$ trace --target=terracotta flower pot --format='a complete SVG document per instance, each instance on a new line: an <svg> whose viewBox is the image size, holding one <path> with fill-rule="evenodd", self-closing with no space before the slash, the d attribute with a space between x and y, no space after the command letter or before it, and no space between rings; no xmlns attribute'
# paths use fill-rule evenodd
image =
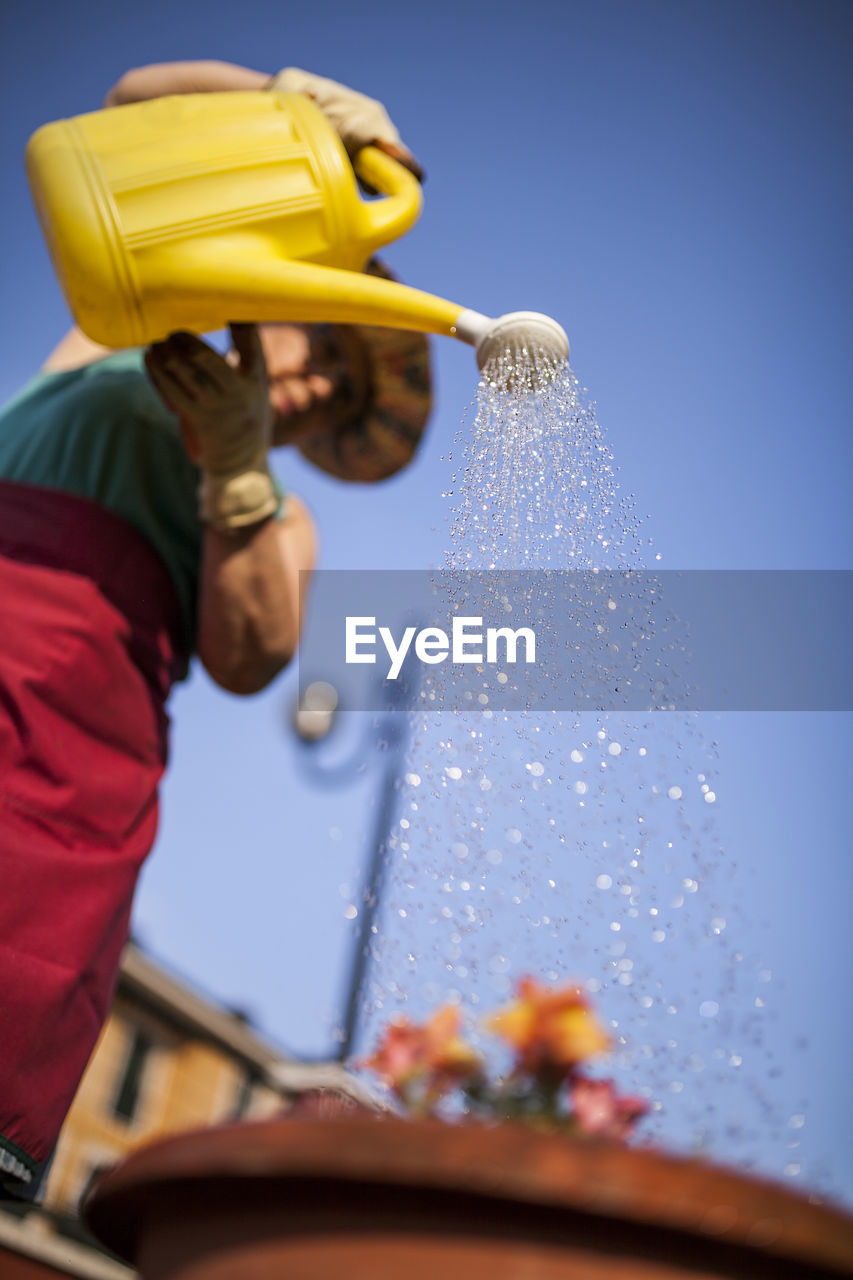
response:
<svg viewBox="0 0 853 1280"><path fill-rule="evenodd" d="M656 1152L542 1134L517 1126L448 1125L355 1115L333 1120L291 1119L233 1126L184 1135L139 1150L102 1179L85 1207L89 1227L106 1246L137 1266L144 1280L476 1280L670 1280L680 1277L758 1277L781 1280L853 1275L853 1220L836 1210L815 1205L779 1187L694 1160L670 1158Z"/></svg>

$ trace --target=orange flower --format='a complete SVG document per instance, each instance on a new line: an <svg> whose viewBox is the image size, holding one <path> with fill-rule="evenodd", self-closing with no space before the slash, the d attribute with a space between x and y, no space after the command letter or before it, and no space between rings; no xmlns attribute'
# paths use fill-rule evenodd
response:
<svg viewBox="0 0 853 1280"><path fill-rule="evenodd" d="M442 1006L424 1025L416 1025L404 1016L389 1024L375 1054L364 1064L377 1072L403 1101L413 1106L418 1101L429 1106L458 1082L477 1080L482 1074L482 1060L473 1048L459 1035L460 1019L458 1010L452 1006Z"/></svg>
<svg viewBox="0 0 853 1280"><path fill-rule="evenodd" d="M499 1011L487 1021L486 1026L517 1050L515 1074L568 1073L580 1063L607 1051L610 1046L609 1038L591 1010L581 989L575 984L553 990L528 977L519 981L516 991L517 998L514 1003Z"/></svg>
<svg viewBox="0 0 853 1280"><path fill-rule="evenodd" d="M438 1009L424 1027L424 1031L430 1065L435 1072L457 1079L465 1078L478 1073L482 1067L482 1060L475 1050L459 1034L461 1019L457 1008L446 1005Z"/></svg>

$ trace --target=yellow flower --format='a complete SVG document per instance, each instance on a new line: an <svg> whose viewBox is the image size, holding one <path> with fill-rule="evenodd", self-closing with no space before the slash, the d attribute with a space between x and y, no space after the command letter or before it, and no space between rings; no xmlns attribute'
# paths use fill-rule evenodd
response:
<svg viewBox="0 0 853 1280"><path fill-rule="evenodd" d="M549 988L528 977L518 983L515 1001L492 1016L486 1023L487 1027L516 1050L516 1073L538 1074L556 1072L566 1074L579 1064L608 1050L610 1046L609 1038L590 1008L581 989L576 984L555 989Z"/></svg>
<svg viewBox="0 0 853 1280"><path fill-rule="evenodd" d="M455 1007L447 1005L440 1007L424 1027L425 1042L428 1064L433 1071L445 1076L460 1078L475 1074L482 1068L482 1060L475 1050L459 1035L460 1015Z"/></svg>

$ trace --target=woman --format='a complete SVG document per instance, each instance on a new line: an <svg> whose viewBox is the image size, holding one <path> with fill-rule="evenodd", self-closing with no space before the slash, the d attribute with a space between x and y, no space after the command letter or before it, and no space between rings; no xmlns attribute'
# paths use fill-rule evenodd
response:
<svg viewBox="0 0 853 1280"><path fill-rule="evenodd" d="M217 684L236 694L251 694L269 683L295 652L300 628L300 588L315 560L314 522L297 496L282 493L267 460L272 445L293 443L314 463L342 479L374 482L407 465L425 425L430 405L427 345L423 336L365 327L282 325L232 325L232 351L224 357L191 333L177 333L146 351L109 352L72 330L38 374L0 414L0 594L5 614L0 645L0 1187L9 1196L37 1199L55 1140L109 1008L138 872L157 831L157 789L167 756L166 698L195 651ZM281 87L310 93L335 123L351 152L373 141L417 169L380 105L331 82L292 69L273 78L225 63L179 63L132 70L109 93L106 106L172 93Z"/></svg>

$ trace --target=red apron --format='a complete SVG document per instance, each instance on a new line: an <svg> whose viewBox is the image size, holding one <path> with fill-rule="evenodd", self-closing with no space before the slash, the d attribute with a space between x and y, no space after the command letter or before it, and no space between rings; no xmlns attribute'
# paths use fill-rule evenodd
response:
<svg viewBox="0 0 853 1280"><path fill-rule="evenodd" d="M157 787L166 762L168 722L164 704L172 682L186 671L176 593L165 567L146 541L130 526L93 502L46 489L0 482L0 1180L11 1172L25 1183L35 1181L53 1146L110 1006L139 869L155 838L158 810Z"/></svg>

